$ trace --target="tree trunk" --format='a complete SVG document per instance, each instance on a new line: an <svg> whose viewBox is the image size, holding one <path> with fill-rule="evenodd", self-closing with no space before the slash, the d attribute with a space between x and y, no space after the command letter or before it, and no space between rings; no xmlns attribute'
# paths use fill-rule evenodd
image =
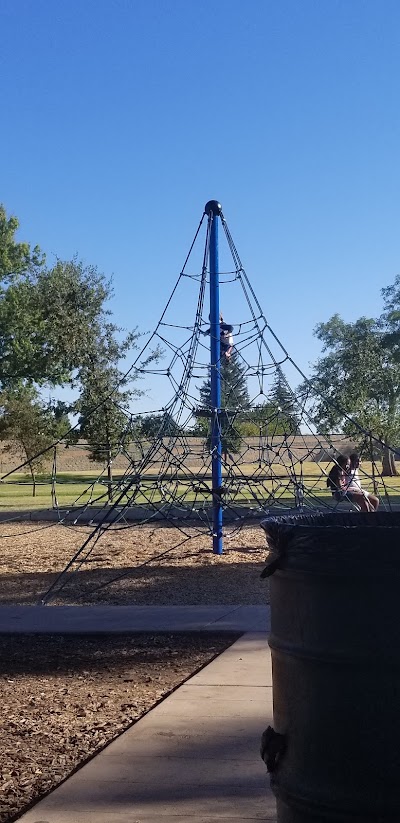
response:
<svg viewBox="0 0 400 823"><path fill-rule="evenodd" d="M31 463L29 463L29 466L32 479L32 489L33 487L32 496L35 497L36 495L36 482L34 469Z"/></svg>
<svg viewBox="0 0 400 823"><path fill-rule="evenodd" d="M108 450L107 479L108 481L107 487L108 491L108 500L111 505L113 501L112 480L113 480L112 473L112 455L110 447Z"/></svg>
<svg viewBox="0 0 400 823"><path fill-rule="evenodd" d="M384 446L382 456L382 476L390 477L397 476L399 473L396 466L394 453L387 447Z"/></svg>

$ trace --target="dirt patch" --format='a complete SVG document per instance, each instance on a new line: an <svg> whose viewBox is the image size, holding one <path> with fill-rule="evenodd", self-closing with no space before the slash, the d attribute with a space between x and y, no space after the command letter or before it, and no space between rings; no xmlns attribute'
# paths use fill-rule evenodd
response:
<svg viewBox="0 0 400 823"><path fill-rule="evenodd" d="M55 524L0 523L0 605L38 603L54 584L50 604L175 605L231 604L252 605L267 603L268 585L259 578L265 565L266 545L264 533L259 526L246 527L225 536L223 556L213 555L210 536L191 528L182 529L162 526L133 526L122 528L108 528L93 535L93 529L85 526L74 527ZM67 574L56 584L55 580L75 555L76 557Z"/></svg>
<svg viewBox="0 0 400 823"><path fill-rule="evenodd" d="M3 719L0 738L0 823L10 823L30 804L51 790L75 769L136 721L172 690L231 644L237 637L222 635L167 635L142 634L138 636L44 636L0 635L0 682Z"/></svg>

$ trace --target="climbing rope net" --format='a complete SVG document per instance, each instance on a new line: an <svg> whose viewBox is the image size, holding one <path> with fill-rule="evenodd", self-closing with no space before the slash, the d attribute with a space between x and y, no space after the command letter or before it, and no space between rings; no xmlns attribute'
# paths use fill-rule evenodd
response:
<svg viewBox="0 0 400 823"><path fill-rule="evenodd" d="M133 376L141 379L146 406L141 412L119 408L125 420L111 458L66 511L58 504L57 457L65 444L55 444L52 477L53 508L58 514L58 522L77 527L84 523L90 526L84 540L43 596L43 603L57 597L73 576L88 563L99 541L110 529L132 529L161 522L176 529L176 541L164 552L155 552L153 560L180 549L197 535L212 534L212 453L210 431L216 413L222 444L222 487L219 492L226 540L247 524L272 513L277 515L292 512L331 510L339 506L327 488L329 466L340 451L351 451L355 444L370 456L367 473L361 469L362 486L385 496L387 490L374 459L379 443L347 416L347 435L318 435L313 424L312 407L315 390L285 348L267 320L240 259L223 214L220 218L225 240L219 275L220 303L226 324L230 327L229 345L221 345L221 410L214 410L211 401L210 378L209 266L210 222L203 215L186 259L156 328L124 377ZM109 579L107 584L135 571L130 568ZM103 400L118 406L117 393ZM149 351L160 350L159 358L147 358ZM293 380L300 384L300 389L291 389ZM5 479L22 468L20 464Z"/></svg>

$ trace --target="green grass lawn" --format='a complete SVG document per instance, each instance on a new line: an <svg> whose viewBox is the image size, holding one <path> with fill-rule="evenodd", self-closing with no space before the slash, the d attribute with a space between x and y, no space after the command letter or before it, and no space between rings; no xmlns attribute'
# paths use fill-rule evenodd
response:
<svg viewBox="0 0 400 823"><path fill-rule="evenodd" d="M179 501L183 503L210 504L211 496L211 477L197 474L192 468L188 481L183 474L172 479L164 477L161 482L158 475L149 475L141 480L141 491L136 494L134 502L138 504ZM242 464L238 467L243 480L234 486L235 494L228 499L234 504L256 504L257 500L266 503L271 495L288 505L294 504L294 486L284 466L274 466L275 479L265 479L265 469L258 469L251 465ZM44 508L51 508L54 502L50 475L38 475L34 497L31 475L16 473L0 484L0 510L14 510ZM106 479L99 483L97 474L91 472L71 473L58 474L55 488L57 503L61 508L90 504L103 506L108 500ZM302 465L302 475L308 501L328 501L332 496L326 486L326 476L331 464L317 464L309 462ZM400 477L380 479L379 475L376 479L379 495L383 500L386 495L392 502L400 502ZM364 462L362 482L366 489L373 490L371 465ZM115 473L114 480L117 484L122 476ZM116 488L114 502L122 492ZM295 467L297 479L300 475L299 464ZM123 496L120 501L121 505L127 503L127 497ZM229 475L225 481L230 488Z"/></svg>

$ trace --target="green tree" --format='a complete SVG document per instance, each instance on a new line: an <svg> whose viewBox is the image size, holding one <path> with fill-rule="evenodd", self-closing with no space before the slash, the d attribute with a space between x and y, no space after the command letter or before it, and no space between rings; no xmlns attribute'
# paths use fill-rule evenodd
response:
<svg viewBox="0 0 400 823"><path fill-rule="evenodd" d="M70 434L71 423L69 416L73 409L72 404L64 402L60 400L51 399L49 403L49 407L52 413L54 419L55 433L57 438L60 438ZM71 431L71 442L76 442L76 438Z"/></svg>
<svg viewBox="0 0 400 823"><path fill-rule="evenodd" d="M322 350L323 354L314 367L311 380L312 389L311 410L316 427L322 433L326 434L339 429L360 442L365 439L365 435L348 417L353 418L363 430L389 445L397 444L400 434L400 364L385 341L384 318L376 320L363 317L353 323L346 323L336 314L328 321L317 326L315 333L323 345ZM397 474L393 451L385 446L382 450L383 474L390 476Z"/></svg>
<svg viewBox="0 0 400 823"><path fill-rule="evenodd" d="M116 336L121 330L109 322L98 335L94 334L89 343L88 355L84 364L79 371L79 380L81 387L81 393L74 409L79 415L78 424L80 436L87 440L89 447L89 456L93 461L106 463L107 469L108 496L111 503L113 498L112 487L113 480L112 469L112 461L119 452L123 441L127 442L134 428L131 422L130 406L133 398L141 395L142 391L131 384L139 378L139 369L133 369L125 376L118 365L130 350L137 348L137 341L140 335L135 329L120 343ZM160 356L160 351L154 350L140 365L141 370Z"/></svg>
<svg viewBox="0 0 400 823"><path fill-rule="evenodd" d="M69 262L59 262L51 269L40 269L25 275L9 285L5 291L0 302L0 355L1 365L0 384L11 386L23 379L29 383L58 385L73 381L74 375L88 356L93 338L99 335L109 313L105 306L112 293L111 284L92 266L85 267L77 259Z"/></svg>
<svg viewBox="0 0 400 823"><path fill-rule="evenodd" d="M59 261L51 268L44 267L44 257L37 246L33 249L26 243L18 243L15 236L19 225L16 217L7 218L5 209L0 207L0 390L6 400L0 425L0 438L15 436L20 443L23 429L25 445L30 419L34 430L36 420L42 415L38 432L43 433L45 408L41 406L37 393L37 387L66 385L81 389L77 409L81 427L91 444L93 459L103 459L106 452L109 463L126 421L125 412L133 395L138 393L130 384L138 372L132 372L129 380L124 380L117 363L136 342L138 335L136 329L121 343L116 342L120 330L109 321L110 312L106 306L112 294L111 283L94 266L84 266L79 260ZM53 408L53 419L65 419L66 409ZM33 466L33 430L29 440L29 458ZM153 352L146 362L157 356L160 352ZM13 421L8 413L12 407ZM41 442L37 436L38 452Z"/></svg>
<svg viewBox="0 0 400 823"><path fill-rule="evenodd" d="M278 433L288 435L295 435L299 433L299 416L296 408L298 405L296 398L289 386L280 368L278 367L272 387L267 399L276 412L275 424Z"/></svg>
<svg viewBox="0 0 400 823"><path fill-rule="evenodd" d="M0 399L0 438L7 441L6 450L14 453L22 451L32 477L33 497L36 493L36 474L42 470L48 456L48 451L55 439L61 437L68 426L68 422L57 414L57 407L44 404L34 387L21 385L11 390L2 392Z"/></svg>
<svg viewBox="0 0 400 823"><path fill-rule="evenodd" d="M8 281L17 275L24 274L44 264L45 257L37 244L32 250L28 243L24 242L17 242L15 235L19 228L19 220L14 216L7 217L7 215L4 205L0 204L0 282Z"/></svg>
<svg viewBox="0 0 400 823"><path fill-rule="evenodd" d="M222 451L225 461L230 453L237 453L240 449L243 438L240 428L240 424L243 420L246 412L250 406L250 401L246 378L246 366L241 363L239 356L234 349L230 358L222 357L221 362L221 405L220 424ZM204 432L209 446L211 442L211 420L213 413L211 398L211 379L209 378L200 389L201 409L196 410L200 428L204 427Z"/></svg>
<svg viewBox="0 0 400 823"><path fill-rule="evenodd" d="M241 432L247 436L257 436L262 432L263 434L287 436L299 434L299 415L296 409L298 405L294 394L291 390L281 370L278 367L273 384L264 402L253 406L245 415L245 421L241 425Z"/></svg>
<svg viewBox="0 0 400 823"><path fill-rule="evenodd" d="M150 440L156 438L179 436L183 431L168 411L163 413L150 414L142 417L137 417L135 421L137 436Z"/></svg>
<svg viewBox="0 0 400 823"><path fill-rule="evenodd" d="M251 407L248 411L243 413L240 424L240 431L243 437L259 437L261 432L266 433L275 433L274 421L276 416L276 411L270 402L265 401L264 403L257 404Z"/></svg>
<svg viewBox="0 0 400 823"><path fill-rule="evenodd" d="M382 293L384 300L384 310L380 320L383 331L383 345L391 354L395 362L400 362L400 275L397 275L392 285L382 289Z"/></svg>

